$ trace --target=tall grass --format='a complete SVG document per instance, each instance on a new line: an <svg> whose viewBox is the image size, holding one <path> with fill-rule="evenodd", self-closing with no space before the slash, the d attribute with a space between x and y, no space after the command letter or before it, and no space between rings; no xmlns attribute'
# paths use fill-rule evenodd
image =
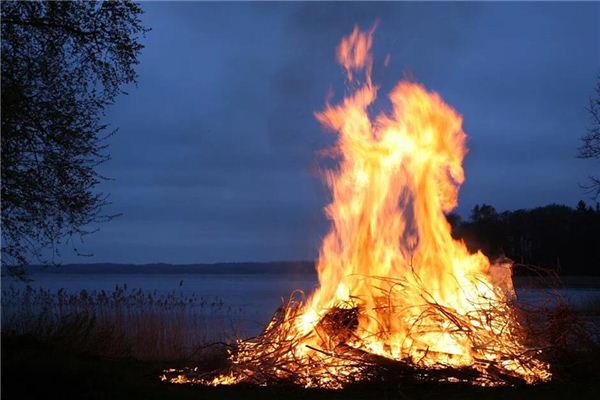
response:
<svg viewBox="0 0 600 400"><path fill-rule="evenodd" d="M64 289L53 291L29 287L21 288L10 287L2 289L2 335L30 336L74 350L112 358L130 357L146 361L194 360L204 357L203 350L208 342L226 341L237 335L235 320L239 311L226 306L221 299L208 300L204 298L175 292L163 294L136 289L130 290L124 285L111 290L69 292Z"/></svg>
<svg viewBox="0 0 600 400"><path fill-rule="evenodd" d="M600 317L600 295L595 295L589 297L582 302L574 306L575 311L579 314L590 317Z"/></svg>

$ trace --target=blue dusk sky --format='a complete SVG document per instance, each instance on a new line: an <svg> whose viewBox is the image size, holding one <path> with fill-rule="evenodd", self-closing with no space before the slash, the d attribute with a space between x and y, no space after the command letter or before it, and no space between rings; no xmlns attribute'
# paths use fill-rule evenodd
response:
<svg viewBox="0 0 600 400"><path fill-rule="evenodd" d="M343 75L334 58L335 46L356 25L366 29L379 20L374 42L375 65L374 78L382 87L381 94L389 92L397 81L407 76L439 94L463 116L470 151L465 161L466 181L461 190L458 211L465 218L476 203L490 203L500 211L558 203L574 206L579 199L590 200L580 186L598 169L598 162L576 158L579 141L589 123L586 107L600 70L600 3L248 3L144 2L144 23L153 30L144 39L145 48L140 58L138 84L106 111L106 121L119 132L109 140L111 160L101 167L101 173L113 179L100 185L99 190L111 195L107 213L123 213L76 247L94 257L82 258L65 249L62 262L179 263L313 259L329 224L321 211L329 197L316 171L324 161L317 153L335 139L314 119L314 112L323 108L329 91L340 97L344 91ZM388 67L382 67L387 53L392 57Z"/></svg>

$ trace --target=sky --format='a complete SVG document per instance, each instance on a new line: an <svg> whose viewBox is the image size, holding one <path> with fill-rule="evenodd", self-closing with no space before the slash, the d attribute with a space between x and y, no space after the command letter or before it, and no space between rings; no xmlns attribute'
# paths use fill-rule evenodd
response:
<svg viewBox="0 0 600 400"><path fill-rule="evenodd" d="M380 21L374 37L374 80L382 87L381 94L389 92L397 81L407 76L438 93L463 116L469 151L464 163L466 180L460 192L458 212L465 218L475 204L486 203L501 211L559 203L573 206L581 199L590 200L580 186L600 168L597 162L576 158L578 143L590 121L585 108L600 71L600 3L200 3L188 2L164 3L144 2L144 23L152 29L143 41L145 48L140 57L138 84L106 111L106 121L119 130L109 141L111 160L101 167L101 173L111 178L99 187L113 202L105 212L122 214L75 247L94 256L82 259L70 251L63 251L62 262L177 263L295 260L314 259L329 224L322 210L330 199L317 171L327 162L318 152L331 144L335 136L325 131L314 118L314 112L323 109L329 92L339 99L344 92L344 76L334 57L336 44L357 25L365 30ZM382 66L388 53L391 61L387 67Z"/></svg>

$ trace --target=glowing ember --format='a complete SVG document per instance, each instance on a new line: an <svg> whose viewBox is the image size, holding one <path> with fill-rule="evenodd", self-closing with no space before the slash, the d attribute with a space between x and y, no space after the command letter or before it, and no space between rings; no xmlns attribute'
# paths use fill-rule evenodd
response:
<svg viewBox="0 0 600 400"><path fill-rule="evenodd" d="M338 140L331 152L340 166L324 176L334 198L325 210L333 225L323 242L317 266L320 286L307 301L293 299L279 310L259 337L238 343L237 350L230 355L231 367L226 373L206 378L188 378L179 374L170 380L175 383L190 382L212 385L248 382L263 384L284 380L308 387L338 388L355 381L373 379L383 373L411 376L415 379L466 382L489 385L519 382L533 383L550 379L547 365L537 359L540 351L526 345L526 333L519 323L510 302L514 297L510 263L493 265L481 252L470 254L463 242L453 240L445 214L456 207L459 186L464 180L462 161L467 151L461 116L434 93L415 83L399 82L389 95L393 111L370 118L368 108L376 100L378 88L371 81L371 48L373 31L363 32L356 29L338 45L337 57L354 89L340 104L328 106L316 116L322 125L337 133Z"/></svg>

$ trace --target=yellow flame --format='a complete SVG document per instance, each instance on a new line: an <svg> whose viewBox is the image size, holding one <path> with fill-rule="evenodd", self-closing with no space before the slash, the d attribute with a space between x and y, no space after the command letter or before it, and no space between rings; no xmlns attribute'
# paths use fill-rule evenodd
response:
<svg viewBox="0 0 600 400"><path fill-rule="evenodd" d="M339 157L339 170L326 176L333 195L333 201L325 210L332 222L332 229L324 240L317 265L320 287L309 302L306 313L314 314L349 300L350 294L358 299L364 311L361 315L359 330L366 332L385 332L385 336L375 335L361 339L361 345L384 355L398 357L418 357L422 349L457 355L459 364L471 362L469 345L443 333L423 334L415 337L410 328L422 311L418 306L426 302L435 302L463 313L471 311L480 294L478 287L493 287L488 274L491 263L480 253L470 255L464 244L452 239L450 226L444 214L456 206L459 185L464 181L462 161L466 153L466 136L462 129L462 118L436 94L415 83L400 82L389 95L393 111L370 118L367 108L376 100L377 90L370 78L372 32L363 33L356 28L349 37L343 39L338 49L338 59L352 77L352 71L367 69L365 83L339 105L328 107L316 117L322 124L339 134L335 150ZM386 294L391 308L381 311L378 307Z"/></svg>
<svg viewBox="0 0 600 400"><path fill-rule="evenodd" d="M527 383L550 379L547 364L528 358L526 366L516 358L527 350L515 333L518 323L508 302L514 294L510 264L493 264L480 252L471 255L463 242L453 239L445 214L457 206L458 191L465 178L462 163L467 151L461 116L437 94L416 83L401 81L388 95L393 110L370 117L369 108L377 98L378 89L371 81L373 29L367 32L356 29L342 40L337 50L337 60L345 69L348 80L357 83L357 73L364 73L364 78L340 104L328 106L315 116L321 124L339 135L332 152L338 159L338 169L326 172L325 179L332 193L332 202L324 209L331 222L331 228L323 241L317 265L320 286L301 309L298 317L285 320L276 341L284 342L299 337L303 339L286 356L305 386L337 387L343 379L332 381L322 378L324 369L341 379L356 372L353 366L340 360L333 364L330 359L319 367L303 362L327 357L315 349L333 350L339 344L329 331L319 331L319 324L332 309L359 309L357 324L343 340L348 347L430 368L471 366L485 372L486 362L495 362L510 373L521 376ZM251 342L242 342L232 361L240 365L260 351L267 353L269 349L259 349ZM229 374L214 379L210 384L226 384L238 382L244 378ZM274 376L286 375L283 370L275 370Z"/></svg>

